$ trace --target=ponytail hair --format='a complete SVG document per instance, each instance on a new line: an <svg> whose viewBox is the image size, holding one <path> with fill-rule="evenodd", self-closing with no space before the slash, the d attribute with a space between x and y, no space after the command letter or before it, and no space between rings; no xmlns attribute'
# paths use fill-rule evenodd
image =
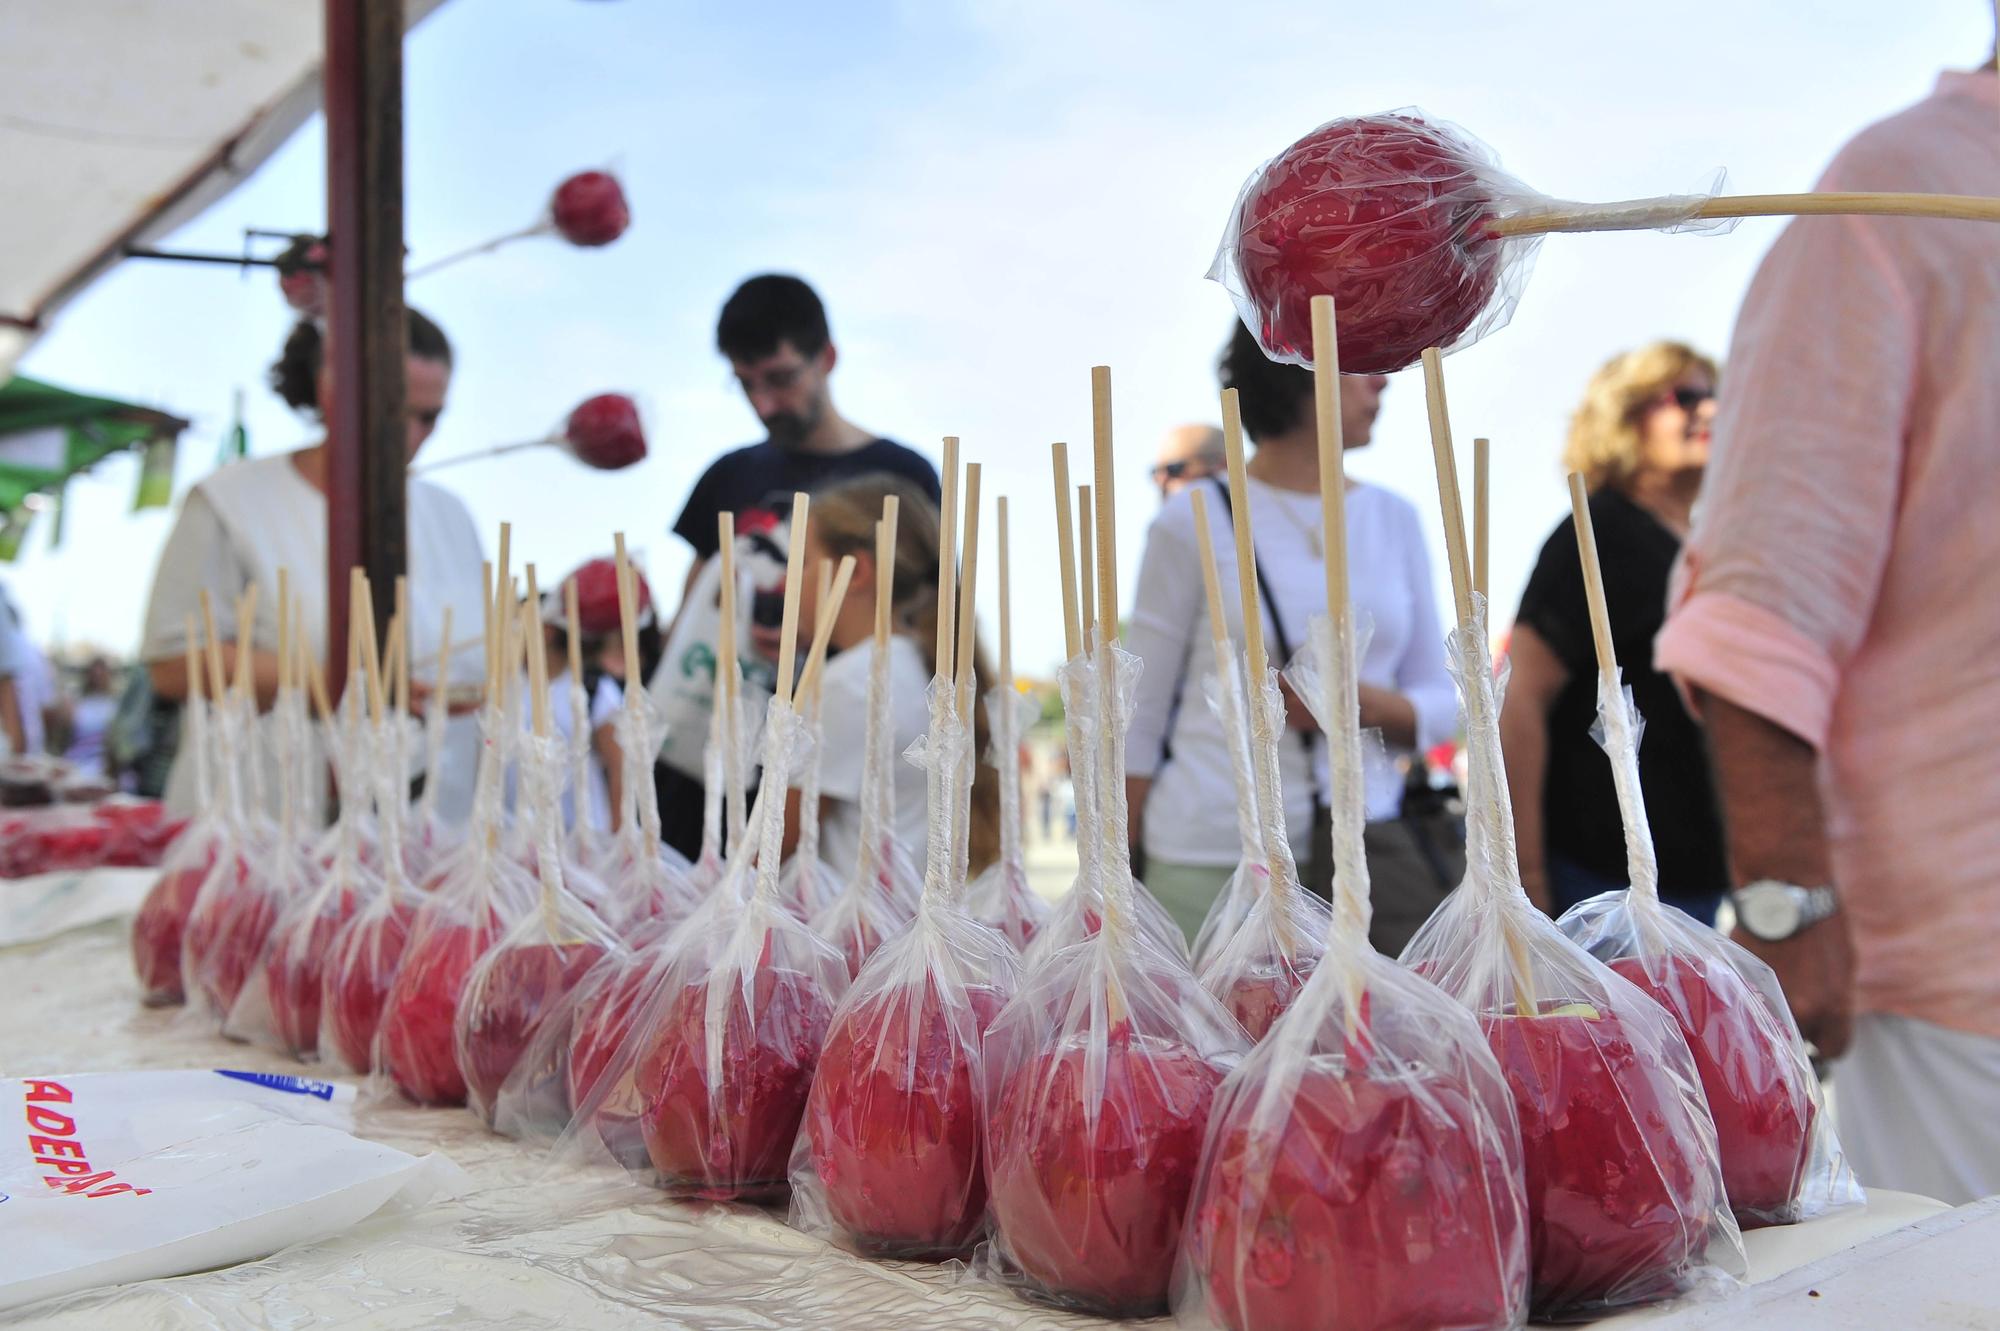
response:
<svg viewBox="0 0 2000 1331"><path fill-rule="evenodd" d="M916 643L931 674L937 674L938 582L941 557L939 509L926 493L899 476L872 473L845 480L813 494L810 513L811 534L819 548L835 559L845 555L875 556L875 530L886 497L895 496L899 505L893 574L892 627ZM991 734L984 694L995 682L995 673L982 644L974 638L974 741L976 754L968 836L970 873L976 875L998 859L1000 816L998 774L988 761ZM1001 761L1016 761L1015 755L1000 755Z"/></svg>

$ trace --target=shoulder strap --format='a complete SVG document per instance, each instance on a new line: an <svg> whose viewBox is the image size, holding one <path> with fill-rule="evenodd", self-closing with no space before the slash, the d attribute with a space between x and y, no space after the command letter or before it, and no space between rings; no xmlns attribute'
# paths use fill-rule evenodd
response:
<svg viewBox="0 0 2000 1331"><path fill-rule="evenodd" d="M1261 599L1270 619L1281 669L1293 656L1293 649L1280 609L1260 560L1256 555L1253 540L1252 547L1253 567ZM1297 731L1307 755L1309 780L1315 809L1327 803L1318 782L1313 741L1310 731ZM1221 477L1212 475L1211 480L1221 497L1221 503L1233 526L1234 516L1229 490Z"/></svg>

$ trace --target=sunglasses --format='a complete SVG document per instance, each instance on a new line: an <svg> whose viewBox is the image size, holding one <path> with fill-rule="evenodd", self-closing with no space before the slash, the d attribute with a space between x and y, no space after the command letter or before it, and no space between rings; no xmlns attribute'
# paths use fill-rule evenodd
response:
<svg viewBox="0 0 2000 1331"><path fill-rule="evenodd" d="M1680 386L1673 389L1666 395L1684 412L1692 412L1704 403L1715 399L1716 393L1712 387L1702 387Z"/></svg>

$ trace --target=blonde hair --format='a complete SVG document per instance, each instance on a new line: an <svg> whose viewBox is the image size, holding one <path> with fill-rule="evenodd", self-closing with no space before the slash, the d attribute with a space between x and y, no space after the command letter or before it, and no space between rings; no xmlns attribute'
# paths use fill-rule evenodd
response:
<svg viewBox="0 0 2000 1331"><path fill-rule="evenodd" d="M824 554L836 559L846 555L874 558L876 528L886 496L895 495L899 501L892 607L896 631L914 640L933 675L936 670L940 520L938 508L928 495L901 477L875 472L841 482L813 494L809 517L812 540ZM991 742L989 721L983 695L996 676L982 645L975 640L974 667L976 764L968 839L969 872L976 876L999 856L999 796L997 772L984 760Z"/></svg>
<svg viewBox="0 0 2000 1331"><path fill-rule="evenodd" d="M1720 384L1717 362L1681 342L1659 341L1613 357L1592 375L1581 402L1572 416L1562 463L1566 472L1581 472L1590 491L1627 482L1640 467L1643 444L1640 422L1645 409L1693 368L1705 371L1713 384Z"/></svg>

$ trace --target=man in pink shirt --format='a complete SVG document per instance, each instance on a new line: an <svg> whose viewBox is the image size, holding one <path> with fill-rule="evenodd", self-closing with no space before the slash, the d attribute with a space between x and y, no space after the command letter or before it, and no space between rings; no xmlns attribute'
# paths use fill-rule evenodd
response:
<svg viewBox="0 0 2000 1331"><path fill-rule="evenodd" d="M1737 882L1738 939L1776 968L1803 1031L1836 1065L1837 1126L1863 1183L1963 1202L2000 1191L2000 224L1923 219L1811 218L1793 221L1763 262L1738 318L1715 433L1715 450L1655 657L1693 690L1709 730ZM1820 188L2000 195L2000 83L1991 69L1943 75L1930 98L1863 131L1836 156Z"/></svg>

